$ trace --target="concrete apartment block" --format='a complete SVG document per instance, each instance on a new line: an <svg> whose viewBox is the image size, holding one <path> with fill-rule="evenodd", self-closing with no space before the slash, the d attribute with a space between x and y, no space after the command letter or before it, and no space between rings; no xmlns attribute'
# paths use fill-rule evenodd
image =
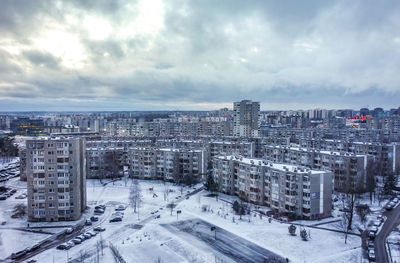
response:
<svg viewBox="0 0 400 263"><path fill-rule="evenodd" d="M28 221L53 221L76 220L80 218L82 213L86 207L86 167L85 146L84 139L78 138L42 138L44 139L30 140L26 140L26 163L28 206Z"/></svg>
<svg viewBox="0 0 400 263"><path fill-rule="evenodd" d="M227 194L239 196L243 200L256 204L269 206L273 211L296 218L309 219L315 219L327 217L331 216L332 200L332 173L328 171L313 170L294 165L274 163L259 159L253 159L236 156L220 156L213 158L213 174L216 181L218 182L220 191Z"/></svg>

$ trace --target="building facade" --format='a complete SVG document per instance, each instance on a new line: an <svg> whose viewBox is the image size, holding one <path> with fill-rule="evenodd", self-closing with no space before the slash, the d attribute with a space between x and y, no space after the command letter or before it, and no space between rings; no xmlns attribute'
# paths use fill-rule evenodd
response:
<svg viewBox="0 0 400 263"><path fill-rule="evenodd" d="M365 154L358 154L346 152L328 151L297 147L264 145L264 159L278 163L285 163L295 165L300 165L312 169L323 169L332 171L334 176L334 185L336 190L346 190L346 187L350 185L354 186L357 184L366 184L367 164L373 160L373 156Z"/></svg>
<svg viewBox="0 0 400 263"><path fill-rule="evenodd" d="M259 135L260 121L260 102L255 102L248 100L241 100L243 101L233 103L234 114L233 115L233 125L234 125L233 129L234 136L247 137L255 137Z"/></svg>
<svg viewBox="0 0 400 263"><path fill-rule="evenodd" d="M47 139L29 140L26 141L26 163L28 206L28 221L53 221L76 220L80 218L82 213L86 207L86 169L85 146L84 139L78 138L45 138Z"/></svg>
<svg viewBox="0 0 400 263"><path fill-rule="evenodd" d="M222 156L213 158L213 175L219 186L219 190L224 193L238 196L242 199L249 202L270 207L273 211L290 216L294 218L311 219L317 219L331 216L332 200L332 173L329 171L320 171L287 164L278 164L259 159L253 159L236 156Z"/></svg>

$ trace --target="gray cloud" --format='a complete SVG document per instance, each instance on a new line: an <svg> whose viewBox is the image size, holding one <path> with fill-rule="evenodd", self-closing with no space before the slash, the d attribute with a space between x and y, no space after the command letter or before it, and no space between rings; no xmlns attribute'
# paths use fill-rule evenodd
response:
<svg viewBox="0 0 400 263"><path fill-rule="evenodd" d="M91 108L118 109L175 108L196 109L203 103L226 104L238 99L249 98L263 102L262 109L308 108L328 106L334 108L341 107L356 108L368 105L372 107L380 105L386 108L398 106L400 75L396 72L400 65L400 4L394 1L277 1L188 1L182 0L161 2L163 11L157 16L153 17L157 10L157 3L150 3L151 7L146 12L143 6L147 1L29 1L16 0L0 2L0 94L4 101L1 105L0 110L7 110L10 102L31 108L60 106L64 109L77 108L77 101ZM100 19L98 24L91 24L89 29L85 23L88 18ZM61 101L56 104L50 103L55 96ZM110 28L105 28L101 21L106 21ZM100 34L96 39L93 34Z"/></svg>

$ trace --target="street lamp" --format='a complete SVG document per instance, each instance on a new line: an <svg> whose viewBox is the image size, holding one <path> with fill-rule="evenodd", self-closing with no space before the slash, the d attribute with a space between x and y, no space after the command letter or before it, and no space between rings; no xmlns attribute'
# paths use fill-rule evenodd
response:
<svg viewBox="0 0 400 263"><path fill-rule="evenodd" d="M216 226L213 226L209 229L212 231L214 231L215 235L215 241L216 239L216 231L217 233L216 229L217 231Z"/></svg>

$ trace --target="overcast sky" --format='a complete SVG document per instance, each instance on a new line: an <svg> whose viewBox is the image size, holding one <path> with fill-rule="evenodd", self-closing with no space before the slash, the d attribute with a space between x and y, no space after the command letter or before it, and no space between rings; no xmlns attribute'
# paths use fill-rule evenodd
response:
<svg viewBox="0 0 400 263"><path fill-rule="evenodd" d="M353 108L382 106L386 109L400 106L400 1L369 0L363 1L275 1L173 0L169 1L151 0L136 1L118 0L76 0L72 1L0 0L0 111L66 110L209 110L232 106L233 101L248 99L260 101L262 110L326 108Z"/></svg>

